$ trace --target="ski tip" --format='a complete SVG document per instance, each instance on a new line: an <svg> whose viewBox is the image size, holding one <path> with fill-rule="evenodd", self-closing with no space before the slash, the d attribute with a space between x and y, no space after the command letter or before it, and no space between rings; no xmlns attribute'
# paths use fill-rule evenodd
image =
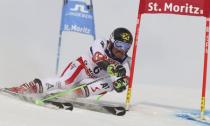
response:
<svg viewBox="0 0 210 126"><path fill-rule="evenodd" d="M113 107L107 106L103 106L103 108L104 108L108 111L114 115L120 116L124 116L126 113L126 109L123 107Z"/></svg>
<svg viewBox="0 0 210 126"><path fill-rule="evenodd" d="M72 111L73 109L74 108L72 103L68 102L64 103L61 103L65 106L67 106L66 110L68 110Z"/></svg>
<svg viewBox="0 0 210 126"><path fill-rule="evenodd" d="M123 107L116 107L116 115L119 116L124 116L126 113L126 109Z"/></svg>

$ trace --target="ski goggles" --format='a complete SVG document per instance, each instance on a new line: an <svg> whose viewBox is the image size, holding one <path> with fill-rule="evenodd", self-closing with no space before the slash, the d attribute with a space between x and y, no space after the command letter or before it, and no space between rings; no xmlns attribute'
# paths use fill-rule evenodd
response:
<svg viewBox="0 0 210 126"><path fill-rule="evenodd" d="M128 52L129 48L130 50L131 44L120 41L116 40L113 41L113 40L110 41L113 43L114 47L120 50L123 50L124 52Z"/></svg>

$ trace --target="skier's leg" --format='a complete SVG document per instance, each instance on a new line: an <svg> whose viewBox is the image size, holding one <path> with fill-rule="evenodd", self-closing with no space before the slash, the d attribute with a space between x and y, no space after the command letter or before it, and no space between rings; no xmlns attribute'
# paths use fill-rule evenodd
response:
<svg viewBox="0 0 210 126"><path fill-rule="evenodd" d="M88 77L84 68L84 66L81 61L82 61L81 58L80 58L75 61L70 63L64 70L61 75L61 77L55 78L50 78L42 81L43 91L45 93L54 93L58 91L71 88L73 86L78 83L83 79Z"/></svg>
<svg viewBox="0 0 210 126"><path fill-rule="evenodd" d="M17 93L44 93L53 92L57 90L62 90L68 88L69 88L75 84L79 82L84 78L88 78L88 77L84 68L84 65L80 63L77 59L76 61L70 63L63 72L61 77L45 79L43 80L38 79L34 79L34 80L28 83L25 83L17 87L13 87L8 89L10 90Z"/></svg>
<svg viewBox="0 0 210 126"><path fill-rule="evenodd" d="M103 94L109 92L113 90L113 85L111 80L109 79L111 78L109 78L101 80L94 82L96 79L85 79L80 82L82 84L87 84L85 87L84 85L84 87L80 89L80 97L88 97L90 96ZM93 83L90 82L93 82L95 83ZM90 84L87 83L90 83Z"/></svg>

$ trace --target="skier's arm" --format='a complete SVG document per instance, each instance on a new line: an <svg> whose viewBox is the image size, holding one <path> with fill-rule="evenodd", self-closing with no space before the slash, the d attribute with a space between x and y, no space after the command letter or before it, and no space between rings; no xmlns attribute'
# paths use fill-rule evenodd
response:
<svg viewBox="0 0 210 126"><path fill-rule="evenodd" d="M92 58L93 62L94 62L101 68L106 71L107 71L107 73L111 76L122 77L126 75L126 71L125 67L120 64L110 64L107 60L107 56L100 53L101 52L96 52L93 56Z"/></svg>

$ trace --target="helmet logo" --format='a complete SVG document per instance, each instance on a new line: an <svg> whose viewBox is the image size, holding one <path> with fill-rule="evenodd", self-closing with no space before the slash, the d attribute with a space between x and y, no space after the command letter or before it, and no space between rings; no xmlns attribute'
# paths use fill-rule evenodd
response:
<svg viewBox="0 0 210 126"><path fill-rule="evenodd" d="M121 36L124 41L129 41L130 37L128 33L122 33Z"/></svg>

